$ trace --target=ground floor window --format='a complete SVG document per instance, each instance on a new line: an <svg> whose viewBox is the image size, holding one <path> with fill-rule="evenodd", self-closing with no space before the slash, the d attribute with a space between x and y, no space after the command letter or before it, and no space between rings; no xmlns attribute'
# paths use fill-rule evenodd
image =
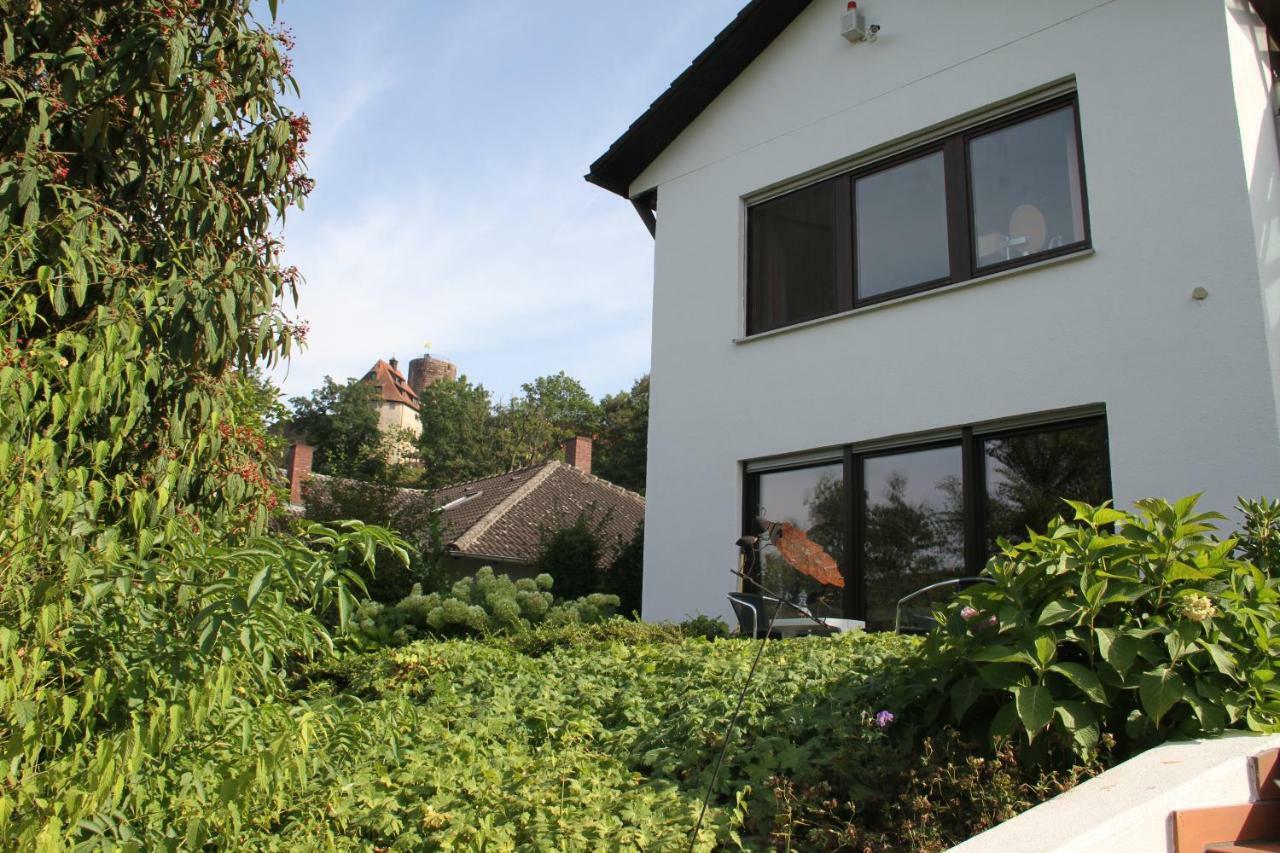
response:
<svg viewBox="0 0 1280 853"><path fill-rule="evenodd" d="M767 587L824 615L843 615L866 620L868 628L891 629L898 599L935 581L976 574L1003 538L1016 541L1066 509L1061 498L1100 502L1112 497L1106 419L1099 416L1014 428L965 428L934 441L879 449L844 448L837 457L787 466L748 468L744 506L744 530L757 533L761 521L790 524L803 531L837 563L845 587L822 584L790 569L772 547L762 547L756 565L760 580Z"/></svg>

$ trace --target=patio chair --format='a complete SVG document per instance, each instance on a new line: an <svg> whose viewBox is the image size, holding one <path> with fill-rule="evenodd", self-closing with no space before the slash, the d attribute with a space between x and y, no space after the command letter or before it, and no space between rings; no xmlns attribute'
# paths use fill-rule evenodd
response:
<svg viewBox="0 0 1280 853"><path fill-rule="evenodd" d="M759 639L764 637L769 624L766 612L766 603L776 608L783 604L778 598L757 594L732 592L727 595L739 624L739 634Z"/></svg>
<svg viewBox="0 0 1280 853"><path fill-rule="evenodd" d="M929 584L899 599L895 611L894 631L899 633L928 634L937 624L933 614L935 609L943 605L945 601L964 589L977 584L995 583L990 577L964 577L948 579Z"/></svg>

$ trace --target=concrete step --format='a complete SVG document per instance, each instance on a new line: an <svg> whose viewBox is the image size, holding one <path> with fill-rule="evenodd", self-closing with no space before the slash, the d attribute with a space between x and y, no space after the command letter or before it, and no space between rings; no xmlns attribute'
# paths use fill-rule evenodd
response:
<svg viewBox="0 0 1280 853"><path fill-rule="evenodd" d="M1205 848L1205 853L1280 853L1280 841L1252 841L1250 842L1236 842L1211 845Z"/></svg>

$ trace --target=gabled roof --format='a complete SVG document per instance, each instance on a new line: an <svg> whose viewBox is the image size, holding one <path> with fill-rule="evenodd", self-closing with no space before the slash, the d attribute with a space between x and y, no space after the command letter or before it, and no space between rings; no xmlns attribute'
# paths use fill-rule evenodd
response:
<svg viewBox="0 0 1280 853"><path fill-rule="evenodd" d="M420 406L419 399L404 376L394 367L384 360L379 359L363 378L364 382L371 382L377 386L382 400L388 402L403 403L418 412Z"/></svg>
<svg viewBox="0 0 1280 853"><path fill-rule="evenodd" d="M728 87L809 4L811 0L751 0L738 14L627 130L590 167L586 180L628 199L630 185L701 113L706 107ZM1250 0L1273 37L1280 38L1280 0Z"/></svg>
<svg viewBox="0 0 1280 853"><path fill-rule="evenodd" d="M811 0L751 0L715 38L606 152L591 165L586 180L626 198L631 184L648 166L809 4Z"/></svg>
<svg viewBox="0 0 1280 853"><path fill-rule="evenodd" d="M585 513L594 523L599 523L603 542L602 564L610 562L620 547L631 539L644 516L644 497L562 462L554 461L438 490L433 498L443 510L444 541L453 553L484 559L525 563L536 561L543 530L570 525Z"/></svg>

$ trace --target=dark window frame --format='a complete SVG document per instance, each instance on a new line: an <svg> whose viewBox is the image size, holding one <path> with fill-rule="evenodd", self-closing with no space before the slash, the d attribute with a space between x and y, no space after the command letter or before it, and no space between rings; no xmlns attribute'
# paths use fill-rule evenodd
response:
<svg viewBox="0 0 1280 853"><path fill-rule="evenodd" d="M748 463L743 463L742 531L745 536L758 534L755 515L759 502L759 477L772 473L828 466L842 461L844 479L842 508L845 540L839 568L845 584L842 602L845 617L866 620L868 608L866 581L865 525L866 501L863 462L868 459L947 447L959 447L961 451L964 538L962 576L976 576L990 559L986 549L986 500L985 442L1026 435L1058 432L1082 427L1101 425L1106 443L1107 457L1105 488L1108 495L1115 495L1111 469L1110 432L1106 413L1100 413L1042 420L1018 425L966 426L935 437L923 436L915 440L886 446L882 441L843 445L840 456L778 464L761 470L748 470ZM757 573L761 564L757 552L754 568Z"/></svg>
<svg viewBox="0 0 1280 853"><path fill-rule="evenodd" d="M1078 97L1074 91L952 133L867 164L750 205L747 209L746 282L746 335L750 337L920 293L992 275L1090 249L1093 245ZM974 202L969 149L974 138L1005 129L1069 107L1074 125L1083 239L979 268L974 243ZM857 210L856 187L858 180L941 151L943 158L950 272L946 276L865 297L858 296L857 265ZM832 221L837 237L833 241L835 310L829 314L763 326L753 310L756 277L750 263L754 253L751 219L754 210L792 194L829 181L840 182L835 189L837 202Z"/></svg>

